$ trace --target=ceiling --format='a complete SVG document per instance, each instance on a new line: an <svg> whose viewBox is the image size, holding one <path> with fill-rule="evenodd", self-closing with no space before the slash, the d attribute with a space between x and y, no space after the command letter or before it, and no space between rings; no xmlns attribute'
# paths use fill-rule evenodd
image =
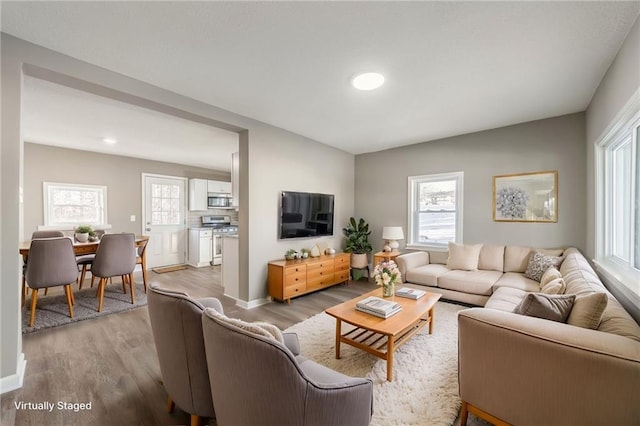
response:
<svg viewBox="0 0 640 426"><path fill-rule="evenodd" d="M231 154L238 151L239 134L170 115L30 77L24 77L24 87L22 133L25 141L68 148L168 162L225 171L231 171ZM104 143L103 138L118 140L115 144Z"/></svg>
<svg viewBox="0 0 640 426"><path fill-rule="evenodd" d="M640 2L211 2L2 2L2 31L53 50L239 114L263 121L355 154L374 151L586 110L598 85L640 12ZM356 72L380 71L387 79L379 90L364 92L353 89L349 82ZM47 139L45 129L37 137Z"/></svg>

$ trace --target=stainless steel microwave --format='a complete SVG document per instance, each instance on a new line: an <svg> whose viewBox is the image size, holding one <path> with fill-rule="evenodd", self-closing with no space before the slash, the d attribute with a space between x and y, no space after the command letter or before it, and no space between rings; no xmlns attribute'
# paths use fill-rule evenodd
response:
<svg viewBox="0 0 640 426"><path fill-rule="evenodd" d="M207 198L208 202L207 201L208 208L228 208L232 207L231 202L232 204L232 199L230 194L216 194L210 193Z"/></svg>

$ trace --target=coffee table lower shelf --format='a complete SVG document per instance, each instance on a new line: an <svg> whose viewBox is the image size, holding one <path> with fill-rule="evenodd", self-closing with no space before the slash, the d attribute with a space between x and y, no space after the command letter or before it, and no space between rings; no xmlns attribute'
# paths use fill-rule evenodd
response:
<svg viewBox="0 0 640 426"><path fill-rule="evenodd" d="M343 320L336 318L336 359L340 359L340 344L344 343L365 351L382 359L387 361L387 380L392 381L393 354L395 350L401 346L424 327L429 324L429 334L432 334L433 320L433 309L430 309L425 317L421 318L400 332L394 335L377 332L364 327L353 324L355 328L343 334L341 329Z"/></svg>

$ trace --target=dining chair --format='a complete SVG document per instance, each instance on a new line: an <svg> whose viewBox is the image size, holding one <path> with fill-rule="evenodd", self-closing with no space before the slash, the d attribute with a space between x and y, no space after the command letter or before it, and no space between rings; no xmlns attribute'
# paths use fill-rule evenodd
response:
<svg viewBox="0 0 640 426"><path fill-rule="evenodd" d="M95 255L95 258L91 267L91 272L93 276L100 278L98 288L98 295L99 299L98 312L101 312L103 305L105 287L109 278L120 276L127 276L131 294L131 303L135 304L133 272L135 268L136 260L136 256L135 237L133 233L123 233L119 234L105 234L102 238Z"/></svg>
<svg viewBox="0 0 640 426"><path fill-rule="evenodd" d="M137 254L136 259L136 264L141 265L143 280L143 284L145 293L147 292L147 279L146 260L145 251L149 240L147 239L140 244L137 248L136 253Z"/></svg>
<svg viewBox="0 0 640 426"><path fill-rule="evenodd" d="M79 285L79 289L82 289L87 272L91 272L91 268L93 261L95 258L95 254L89 254L87 255L78 256L76 260L80 271ZM97 230L93 232L99 237L97 238L102 238L105 234L105 230ZM95 277L92 273L91 283L91 287L93 287Z"/></svg>
<svg viewBox="0 0 640 426"><path fill-rule="evenodd" d="M35 231L32 233L31 240L35 239L64 237L64 233L62 231L54 230L45 230L43 231ZM28 289L26 280L25 276L26 268L26 264L27 258L23 264L22 285L22 305L24 305L25 300L28 293ZM45 294L46 296L47 289L45 289Z"/></svg>
<svg viewBox="0 0 640 426"><path fill-rule="evenodd" d="M64 286L66 298L69 309L69 316L73 318L72 285L77 281L77 268L72 240L63 236L57 238L33 239L31 243L25 273L27 282L32 291L29 327L33 326L35 322L35 313L39 289L57 286Z"/></svg>

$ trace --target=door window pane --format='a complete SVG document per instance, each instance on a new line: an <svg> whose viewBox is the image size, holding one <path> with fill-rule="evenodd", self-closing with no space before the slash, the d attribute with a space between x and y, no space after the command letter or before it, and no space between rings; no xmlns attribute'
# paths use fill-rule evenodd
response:
<svg viewBox="0 0 640 426"><path fill-rule="evenodd" d="M180 194L179 185L169 184L161 184L153 183L151 186L152 225L178 225L181 223L180 212Z"/></svg>

